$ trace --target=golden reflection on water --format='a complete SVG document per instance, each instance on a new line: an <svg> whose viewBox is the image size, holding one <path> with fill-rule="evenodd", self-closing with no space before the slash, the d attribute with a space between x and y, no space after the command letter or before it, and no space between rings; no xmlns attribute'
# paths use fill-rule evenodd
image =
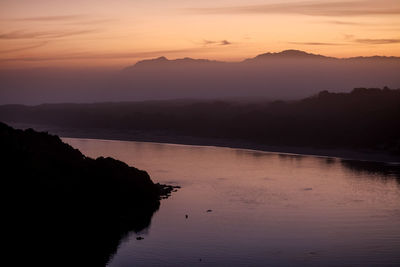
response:
<svg viewBox="0 0 400 267"><path fill-rule="evenodd" d="M170 198L162 201L161 208L154 216L150 227L145 234L145 239L140 242L133 238L122 244L109 266L184 265L192 264L258 266L272 265L283 266L296 264L309 265L371 265L382 266L400 263L400 188L398 168L377 164L346 161L330 158L271 153L237 149L152 143L63 138L70 144L89 156L110 156L147 171L155 182L175 184L183 187Z"/></svg>

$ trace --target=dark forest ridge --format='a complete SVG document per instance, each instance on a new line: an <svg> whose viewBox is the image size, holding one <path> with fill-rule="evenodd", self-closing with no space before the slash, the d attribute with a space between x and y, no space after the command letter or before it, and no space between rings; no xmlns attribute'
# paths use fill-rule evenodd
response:
<svg viewBox="0 0 400 267"><path fill-rule="evenodd" d="M79 103L90 102L151 100L160 99L164 100L182 98L210 99L221 98L256 98L260 97L274 100L278 99L289 100L300 99L324 90L328 90L332 92L346 92L346 88L366 87L366 88L386 86L393 88L400 88L400 58L377 56L368 57L336 58L323 56L296 50L287 50L277 53L266 53L238 62L226 62L203 59L183 58L170 60L165 57L139 61L134 65L118 71L89 69L85 70L44 69L32 70L5 70L0 72L0 104L34 104L72 102Z"/></svg>
<svg viewBox="0 0 400 267"><path fill-rule="evenodd" d="M281 101L249 103L222 101L160 101L86 104L57 104L33 106L11 105L0 106L0 120L11 122L49 126L58 128L64 136L103 138L149 141L165 141L156 137L172 137L178 140L183 136L227 141L231 140L238 144L249 143L272 146L362 150L400 154L400 90L356 88L350 93L332 93L325 91L311 97L298 101Z"/></svg>

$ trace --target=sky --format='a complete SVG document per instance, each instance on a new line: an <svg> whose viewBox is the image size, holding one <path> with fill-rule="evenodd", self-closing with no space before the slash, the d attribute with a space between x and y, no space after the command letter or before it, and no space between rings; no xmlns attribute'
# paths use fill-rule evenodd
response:
<svg viewBox="0 0 400 267"><path fill-rule="evenodd" d="M139 60L163 56L170 58L192 57L228 61L238 61L267 52L277 52L287 49L296 49L318 54L337 57L370 56L374 55L393 56L400 56L400 0L284 0L204 0L200 1L188 0L84 0L76 1L54 0L0 0L0 69L15 69L49 67L66 68L122 68L133 64Z"/></svg>

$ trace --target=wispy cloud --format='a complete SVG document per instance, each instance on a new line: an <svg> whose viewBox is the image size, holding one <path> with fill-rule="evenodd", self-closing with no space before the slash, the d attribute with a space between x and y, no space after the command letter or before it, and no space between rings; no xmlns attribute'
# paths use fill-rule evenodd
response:
<svg viewBox="0 0 400 267"><path fill-rule="evenodd" d="M219 44L222 45L231 45L232 43L227 40L222 40L222 42L221 40Z"/></svg>
<svg viewBox="0 0 400 267"><path fill-rule="evenodd" d="M33 45L27 46L16 48L8 49L4 50L0 50L0 54L16 52L22 51L29 50L41 47L47 44L49 42L45 41Z"/></svg>
<svg viewBox="0 0 400 267"><path fill-rule="evenodd" d="M83 19L87 17L86 15L79 14L81 15L65 15L47 16L30 17L20 18L15 18L11 20L20 21L62 21L70 21L72 20Z"/></svg>
<svg viewBox="0 0 400 267"><path fill-rule="evenodd" d="M37 23L51 23L61 25L92 25L108 23L118 21L118 19L108 17L91 15L77 14L72 15L65 15L43 16L30 17L10 18L7 19L5 18L0 19L0 21L28 22Z"/></svg>
<svg viewBox="0 0 400 267"><path fill-rule="evenodd" d="M355 39L354 41L358 43L367 44L389 44L400 43L400 39Z"/></svg>
<svg viewBox="0 0 400 267"><path fill-rule="evenodd" d="M302 45L313 46L336 46L351 45L356 43L361 44L379 45L400 43L400 38L375 39L361 38L357 38L353 35L348 34L344 34L343 40L347 40L343 43L325 42L287 42L290 44Z"/></svg>
<svg viewBox="0 0 400 267"><path fill-rule="evenodd" d="M71 21L67 21L63 24L66 25L92 25L101 24L113 22L119 21L117 19L107 18L109 19L105 18L107 19L89 19L81 20Z"/></svg>
<svg viewBox="0 0 400 267"><path fill-rule="evenodd" d="M321 42L289 42L287 43L301 45L318 46L334 46L347 45L342 43L337 43Z"/></svg>
<svg viewBox="0 0 400 267"><path fill-rule="evenodd" d="M227 40L216 41L212 40L203 40L203 45L221 45L223 46L230 45L233 43Z"/></svg>
<svg viewBox="0 0 400 267"><path fill-rule="evenodd" d="M80 35L94 33L99 31L95 29L88 29L86 30L67 30L49 31L45 31L31 32L22 30L18 31L14 31L5 33L0 33L0 39L49 39L66 37L76 35Z"/></svg>
<svg viewBox="0 0 400 267"><path fill-rule="evenodd" d="M50 22L59 24L70 25L90 25L108 23L117 21L117 19L100 17L89 15L84 15L80 14L78 15L70 15L48 16L31 17L19 18L15 18L9 19L7 20L26 22Z"/></svg>
<svg viewBox="0 0 400 267"><path fill-rule="evenodd" d="M313 16L353 16L376 15L400 15L400 2L397 0L357 0L350 0L348 1L313 1L277 3L271 4L249 5L225 7L195 8L184 9L188 12L200 14L271 14L275 13L286 14L299 14Z"/></svg>
<svg viewBox="0 0 400 267"><path fill-rule="evenodd" d="M203 44L206 45L215 44L218 42L214 41L208 40L203 40Z"/></svg>
<svg viewBox="0 0 400 267"><path fill-rule="evenodd" d="M345 21L335 20L332 20L328 21L323 21L326 23L340 25L355 25L353 26L368 25L364 23L353 22Z"/></svg>
<svg viewBox="0 0 400 267"><path fill-rule="evenodd" d="M364 44L379 45L389 44L400 43L400 38L358 38L354 35L350 34L344 34L343 36L344 40L354 43Z"/></svg>

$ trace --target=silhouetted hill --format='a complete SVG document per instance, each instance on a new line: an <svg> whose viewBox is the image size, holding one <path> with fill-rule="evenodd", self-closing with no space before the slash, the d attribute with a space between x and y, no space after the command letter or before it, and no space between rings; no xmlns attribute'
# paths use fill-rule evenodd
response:
<svg viewBox="0 0 400 267"><path fill-rule="evenodd" d="M349 93L331 93L325 90L314 96L298 101L284 102L284 101L244 103L223 101L162 101L82 104L51 104L35 106L7 105L0 107L0 119L9 122L47 125L62 128L68 137L71 132L78 133L72 136L78 136L80 132L95 132L101 137L105 137L100 133L111 133L109 138L135 139L135 135L145 136L139 140L146 140L146 136L151 136L155 134L167 136L186 136L234 140L238 143L243 142L275 146L290 146L324 148L340 148L362 150L374 150L395 153L400 153L400 90L358 88Z"/></svg>
<svg viewBox="0 0 400 267"><path fill-rule="evenodd" d="M3 205L2 217L6 233L2 236L10 251L5 252L15 266L33 265L46 266L104 266L116 250L122 238L130 231L140 231L149 225L153 213L158 209L160 196L171 189L153 183L146 172L129 166L117 160L102 157L94 159L85 156L78 150L64 143L56 136L31 130L16 130L0 122L0 151L1 173Z"/></svg>
<svg viewBox="0 0 400 267"><path fill-rule="evenodd" d="M276 60L293 60L293 63L300 63L304 60L318 60L330 63L333 61L342 62L349 62L353 61L356 62L361 60L366 61L373 61L377 62L386 60L399 61L400 57L373 56L367 57L356 57L342 58L330 57L317 54L309 53L299 50L290 49L274 53L269 52L257 55L256 57L246 59L240 62L227 62L204 59L196 59L185 57L186 58L171 59L173 60L168 59L164 56L152 59L141 60L132 66L125 68L125 70L132 70L144 67L168 67L188 64L194 66L209 64L210 65L217 64L222 65L222 64L234 66L240 66L241 63L252 63L261 62L268 63L268 61L276 63Z"/></svg>
<svg viewBox="0 0 400 267"><path fill-rule="evenodd" d="M156 68L160 67L186 65L184 66L190 65L195 66L211 64L219 63L220 64L225 62L223 62L204 59L195 59L187 57L173 60L169 60L165 57L163 56L153 59L143 60L139 61L135 64L132 66L125 68L125 70L132 70L145 67L146 68L156 67Z"/></svg>
<svg viewBox="0 0 400 267"><path fill-rule="evenodd" d="M320 55L313 54L298 50L285 50L280 52L274 53L270 53L270 52L258 55L255 57L244 60L244 62L258 61L262 60L266 60L287 59L295 59L299 60L306 59L335 59L332 57L328 57Z"/></svg>
<svg viewBox="0 0 400 267"><path fill-rule="evenodd" d="M400 88L400 78L398 74L400 67L400 57L374 57L338 58L323 56L296 50L286 50L278 53L266 53L238 62L221 62L204 59L193 59L189 58L175 59L160 58L140 61L133 66L127 68L122 72L121 79L114 88L126 88L125 92L134 95L146 95L150 98L157 96L161 99L171 97L223 98L228 97L267 97L271 99L299 99L326 89L335 92L345 92L343 88L366 87L375 87L385 85L396 88Z"/></svg>

